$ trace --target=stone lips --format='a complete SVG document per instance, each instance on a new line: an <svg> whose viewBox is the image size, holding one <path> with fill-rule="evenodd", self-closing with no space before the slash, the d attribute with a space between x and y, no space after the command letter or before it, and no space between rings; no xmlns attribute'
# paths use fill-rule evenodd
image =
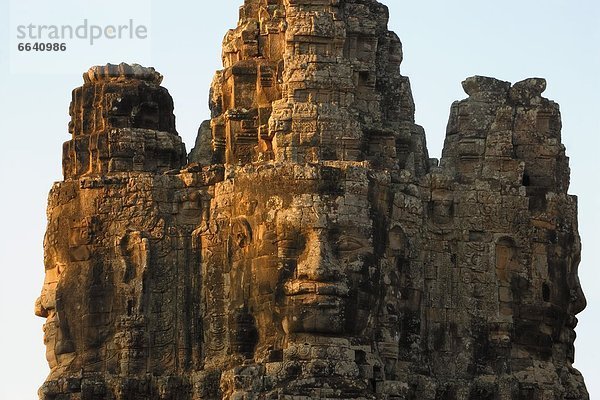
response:
<svg viewBox="0 0 600 400"><path fill-rule="evenodd" d="M63 150L64 178L50 192L44 258L46 277L35 313L46 319L44 340L51 372L38 393L43 400L156 399L412 399L589 399L581 374L573 368L576 316L586 305L577 274L581 248L577 227L577 201L568 194L569 170L562 137L559 105L542 97L547 82L537 77L513 84L478 75L462 82L468 98L453 103L441 161L428 159L423 129L414 123L414 107L408 79L398 72L403 55L399 38L387 29L388 9L373 0L244 1L238 26L225 35L222 70L214 77L210 98L212 120L203 123L187 166L185 149L175 129L172 100L155 69L123 64L91 68L73 94L69 140Z"/></svg>

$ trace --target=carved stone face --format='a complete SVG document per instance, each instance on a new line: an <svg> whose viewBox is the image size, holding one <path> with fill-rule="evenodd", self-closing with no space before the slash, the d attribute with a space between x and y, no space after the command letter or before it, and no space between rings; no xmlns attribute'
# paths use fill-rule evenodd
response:
<svg viewBox="0 0 600 400"><path fill-rule="evenodd" d="M36 300L35 309L35 315L47 318L43 328L44 336L44 343L46 346L46 358L51 369L55 368L58 364L57 360L56 349L57 334L59 327L59 321L56 314L56 292L58 281L58 276L62 268L56 266L46 270L44 283L40 297Z"/></svg>
<svg viewBox="0 0 600 400"><path fill-rule="evenodd" d="M529 268L523 269L523 261L513 242L500 243L496 249L496 262L501 267L497 270L499 282L510 286L511 298L501 298L500 308L502 314L514 315L514 342L521 346L535 358L541 360L550 360L557 352L561 354L560 358L565 358L573 362L574 354L575 328L577 324L576 315L585 309L586 300L579 282L578 271L580 248L579 239L570 232L553 231L553 236L548 243L533 245L532 263ZM528 280L525 276L532 276Z"/></svg>
<svg viewBox="0 0 600 400"><path fill-rule="evenodd" d="M284 185L288 170L273 172L263 175L237 176L236 195L242 200L231 217L228 246L231 288L230 299L230 313L248 312L256 322L259 348L270 336L273 344L292 334L355 336L364 331L370 319L377 314L380 292L380 262L384 249L374 247L373 236L376 216L369 198L369 181L366 168L351 172L331 167L331 176L324 177L323 167L296 167L304 177ZM249 318L233 317L237 321L247 321L241 329L246 332L251 324ZM236 338L232 340L233 347L240 347Z"/></svg>
<svg viewBox="0 0 600 400"><path fill-rule="evenodd" d="M45 272L45 278L40 297L35 301L35 314L47 319L43 327L44 337L44 343L46 347L46 358L51 369L54 370L66 361L75 350L72 342L68 322L64 310L61 295L61 277L67 270L70 258L68 248L65 241L56 240L62 233L58 220L52 220L49 225L49 229L45 239L46 243L44 256ZM49 242L56 242L55 246L49 246Z"/></svg>
<svg viewBox="0 0 600 400"><path fill-rule="evenodd" d="M76 368L89 360L99 357L100 350L104 347L110 334L114 331L115 322L111 315L112 303L108 303L114 291L113 280L109 272L110 259L106 251L99 247L99 238L106 233L101 231L97 215L93 207L81 205L76 196L67 197L64 193L83 193L90 204L96 204L92 193L83 191L75 192L72 183L57 185L51 192L48 223L44 246L45 279L41 294L36 303L36 314L47 319L44 328L44 339L47 359L53 374L60 375L62 371ZM114 253L118 249L111 249Z"/></svg>
<svg viewBox="0 0 600 400"><path fill-rule="evenodd" d="M578 272L578 267L580 259L580 247L579 238L569 233L559 231L557 235L556 244L547 247L548 261L548 282L542 285L543 315L543 325L542 330L552 331L552 342L561 344L569 360L574 363L574 343L576 335L574 330L578 322L576 315L583 311L587 304L586 299L579 281Z"/></svg>
<svg viewBox="0 0 600 400"><path fill-rule="evenodd" d="M283 327L286 333L302 333L350 334L362 331L366 326L369 314L375 305L375 286L373 280L377 268L372 240L372 227L366 195L355 199L364 206L355 210L357 214L351 215L349 207L344 204L351 197L346 193L336 195L305 194L293 200L289 207L279 211L276 216L278 251L278 260L286 277L281 280L284 295L281 301L283 308Z"/></svg>

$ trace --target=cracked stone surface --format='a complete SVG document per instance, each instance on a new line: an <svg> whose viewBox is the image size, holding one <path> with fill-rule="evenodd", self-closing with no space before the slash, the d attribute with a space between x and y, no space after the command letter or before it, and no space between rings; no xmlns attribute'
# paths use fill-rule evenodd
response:
<svg viewBox="0 0 600 400"><path fill-rule="evenodd" d="M201 124L195 146L188 156L176 130L172 99L155 69L126 64L92 67L84 76L83 86L72 91L70 139L63 147L64 180L55 184L49 194L47 231L44 242L46 278L35 309L46 321L43 331L51 373L38 392L41 400L394 399L455 400L544 400L589 399L581 373L573 368L576 315L587 306L578 279L581 245L577 227L577 198L568 194L570 170L562 141L559 105L543 97L547 81L534 77L514 84L483 76L468 77L462 84L468 97L452 104L441 161L428 158L424 129L415 123L410 81L399 73L403 56L401 41L387 29L388 9L376 0L245 0L237 27L224 35L223 68L214 75L210 96L211 119Z"/></svg>

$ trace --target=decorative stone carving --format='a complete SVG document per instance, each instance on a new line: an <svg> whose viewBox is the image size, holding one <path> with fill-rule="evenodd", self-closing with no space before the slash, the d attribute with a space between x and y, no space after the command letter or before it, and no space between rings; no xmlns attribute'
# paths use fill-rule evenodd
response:
<svg viewBox="0 0 600 400"><path fill-rule="evenodd" d="M245 0L237 28L228 32L223 43L223 70L216 73L210 94L211 120L203 123L187 166L184 147L175 131L172 100L154 69L128 65L93 67L84 77L84 86L73 91L71 139L63 148L64 181L56 184L50 193L45 251L46 278L35 312L46 319L45 340L51 373L39 392L42 400L359 399L589 399L581 374L573 368L576 315L586 307L577 274L581 245L577 230L576 198L567 194L569 179L568 160L561 142L559 106L541 96L547 83L537 77L514 84L476 75L462 83L468 98L453 104L441 161L428 159L423 129L414 123L414 105L408 79L400 75L402 47L398 37L387 29L387 8L374 0Z"/></svg>

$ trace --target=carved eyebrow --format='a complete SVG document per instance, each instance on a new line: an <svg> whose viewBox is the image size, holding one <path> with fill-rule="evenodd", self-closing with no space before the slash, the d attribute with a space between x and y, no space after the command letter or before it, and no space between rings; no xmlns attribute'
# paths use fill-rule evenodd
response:
<svg viewBox="0 0 600 400"><path fill-rule="evenodd" d="M281 233L275 234L273 238L273 243L277 244L286 243L295 243L300 247L304 246L306 240L305 235L302 231L295 229L290 229L292 230L287 230Z"/></svg>

